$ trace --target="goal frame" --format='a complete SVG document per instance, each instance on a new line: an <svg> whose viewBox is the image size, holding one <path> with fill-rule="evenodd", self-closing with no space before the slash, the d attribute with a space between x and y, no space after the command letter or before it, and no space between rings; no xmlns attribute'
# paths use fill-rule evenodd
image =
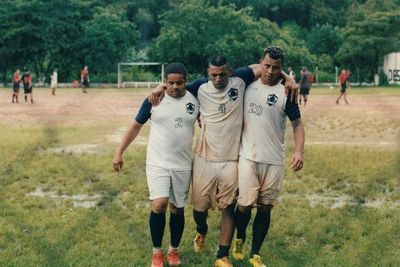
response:
<svg viewBox="0 0 400 267"><path fill-rule="evenodd" d="M122 75L121 66L151 66L160 65L161 67L161 81L164 82L164 63L158 62L122 62L118 63L118 88L124 87L123 86ZM151 83L149 82L144 82L149 84Z"/></svg>

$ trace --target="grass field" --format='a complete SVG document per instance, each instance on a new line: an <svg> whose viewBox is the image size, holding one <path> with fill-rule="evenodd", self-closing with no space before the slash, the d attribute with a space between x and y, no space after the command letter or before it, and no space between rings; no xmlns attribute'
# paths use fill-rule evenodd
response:
<svg viewBox="0 0 400 267"><path fill-rule="evenodd" d="M77 89L59 89L56 96L51 96L50 89L34 89L35 104L11 104L11 88L2 88L0 95L0 266L149 266L151 245L148 227L149 206L145 176L145 157L148 126L144 127L140 135L125 153L125 168L119 173L113 172L111 161L115 148L147 93L146 89L90 89L88 94L83 94ZM261 252L269 267L282 266L400 266L400 88L354 88L349 91L349 104L334 105L338 91L320 87L312 90L308 106L301 109L306 131L305 165L302 171L293 174L287 167L280 204L273 211L270 231ZM218 239L219 212L210 212L209 223L208 248L206 253L197 256L193 251L192 240L195 231L191 205L186 210L186 226L181 247L183 266L213 266ZM289 125L287 132L287 163L293 148L292 133ZM169 244L169 234L165 235L163 245L165 249ZM248 266L246 262L233 262L235 266Z"/></svg>

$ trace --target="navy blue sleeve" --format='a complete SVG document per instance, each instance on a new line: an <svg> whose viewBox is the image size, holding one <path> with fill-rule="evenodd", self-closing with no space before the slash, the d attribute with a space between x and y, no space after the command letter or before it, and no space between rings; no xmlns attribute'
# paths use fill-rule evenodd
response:
<svg viewBox="0 0 400 267"><path fill-rule="evenodd" d="M143 102L140 108L138 113L135 118L136 121L141 124L145 124L150 117L151 115L151 110L152 106L148 99L146 98Z"/></svg>
<svg viewBox="0 0 400 267"><path fill-rule="evenodd" d="M242 79L245 82L246 86L246 87L253 82L255 78L254 73L252 68L247 66L248 67L242 67L234 70L232 76L238 77Z"/></svg>
<svg viewBox="0 0 400 267"><path fill-rule="evenodd" d="M186 85L186 90L187 90L197 98L198 94L199 87L203 84L208 82L208 79L204 77L191 82Z"/></svg>
<svg viewBox="0 0 400 267"><path fill-rule="evenodd" d="M301 118L300 110L298 104L293 101L290 100L291 91L289 91L287 98L285 109L285 112L288 117L291 120L289 121L294 121Z"/></svg>

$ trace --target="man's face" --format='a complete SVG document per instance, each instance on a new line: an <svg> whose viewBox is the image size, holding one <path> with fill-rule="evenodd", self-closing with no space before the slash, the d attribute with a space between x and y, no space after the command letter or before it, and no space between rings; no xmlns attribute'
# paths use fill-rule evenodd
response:
<svg viewBox="0 0 400 267"><path fill-rule="evenodd" d="M178 98L184 96L185 94L186 79L185 79L183 74L173 73L167 75L166 82L167 87L166 92L169 96L176 98Z"/></svg>
<svg viewBox="0 0 400 267"><path fill-rule="evenodd" d="M260 61L261 69L261 79L262 83L271 86L275 85L279 82L281 75L282 69L283 67L281 59L271 59L267 53L264 58Z"/></svg>
<svg viewBox="0 0 400 267"><path fill-rule="evenodd" d="M211 80L214 87L219 90L224 90L226 87L228 83L231 72L230 68L226 65L220 66L216 66L210 65L208 69L208 75L210 80Z"/></svg>

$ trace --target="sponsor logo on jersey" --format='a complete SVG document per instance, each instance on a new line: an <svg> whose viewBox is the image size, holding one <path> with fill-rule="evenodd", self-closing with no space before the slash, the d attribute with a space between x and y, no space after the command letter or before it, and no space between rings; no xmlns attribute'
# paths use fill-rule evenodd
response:
<svg viewBox="0 0 400 267"><path fill-rule="evenodd" d="M238 89L234 88L231 88L228 92L228 96L229 96L231 100L236 101L238 98Z"/></svg>
<svg viewBox="0 0 400 267"><path fill-rule="evenodd" d="M267 102L266 102L270 107L275 106L275 104L278 100L278 99L277 95L273 94L269 94L267 97Z"/></svg>
<svg viewBox="0 0 400 267"><path fill-rule="evenodd" d="M192 114L194 113L195 109L195 105L192 103L190 102L186 104L186 109L187 113Z"/></svg>

